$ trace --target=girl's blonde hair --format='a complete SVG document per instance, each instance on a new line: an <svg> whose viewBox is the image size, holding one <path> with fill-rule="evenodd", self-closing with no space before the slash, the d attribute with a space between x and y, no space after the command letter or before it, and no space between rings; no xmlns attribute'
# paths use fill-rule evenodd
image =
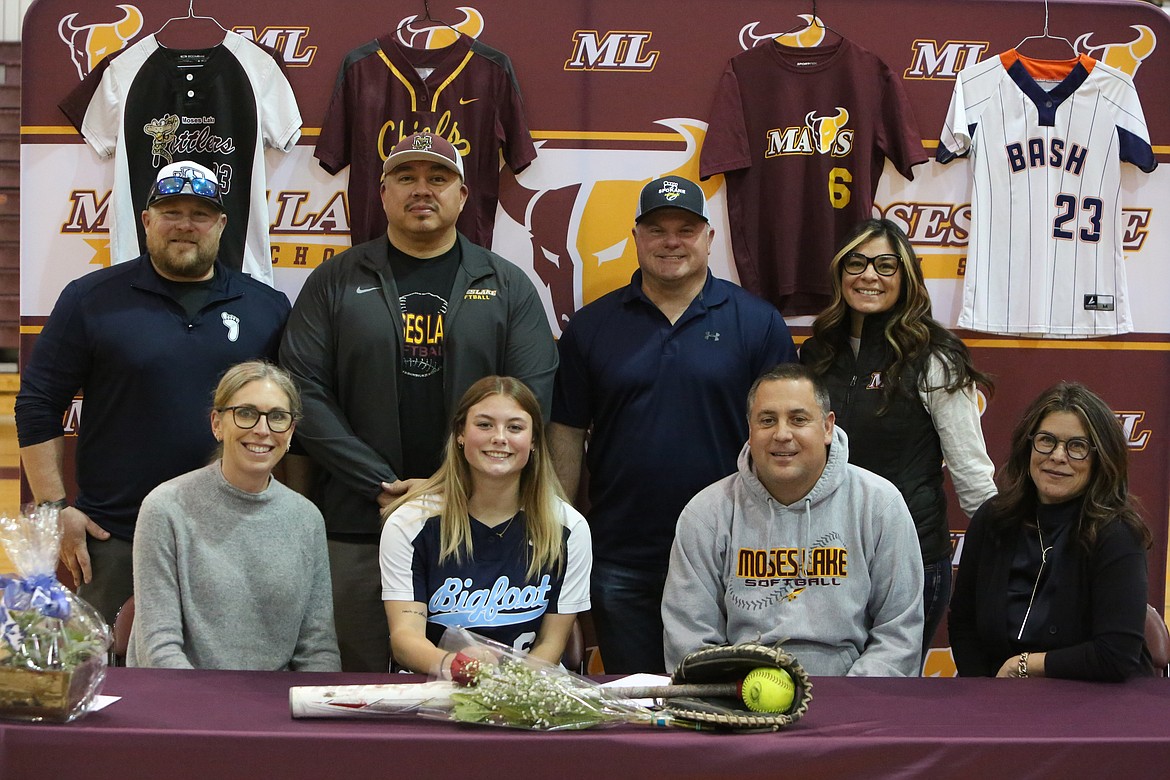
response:
<svg viewBox="0 0 1170 780"><path fill-rule="evenodd" d="M453 556L457 562L473 554L468 506L472 484L470 467L458 443L459 436L463 434L471 408L491 396L499 395L515 401L532 419L532 450L520 476L520 511L524 512L525 529L530 555L527 571L530 580L544 570L558 570L564 565L563 532L558 503L564 497L549 456L545 427L538 400L530 389L517 378L493 375L481 379L468 388L453 415L449 428L443 463L434 475L383 510L383 520L403 505L432 494L439 499L441 562Z"/></svg>

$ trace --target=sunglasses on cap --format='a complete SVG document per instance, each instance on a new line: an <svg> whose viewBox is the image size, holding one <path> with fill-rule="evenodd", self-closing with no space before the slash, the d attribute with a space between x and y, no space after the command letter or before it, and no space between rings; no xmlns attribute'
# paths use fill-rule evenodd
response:
<svg viewBox="0 0 1170 780"><path fill-rule="evenodd" d="M186 185L190 184L191 192L204 197L215 198L219 196L220 188L216 182L209 179L198 177L191 177L180 175L174 175L158 179L154 186L155 193L159 196L168 196L181 194Z"/></svg>

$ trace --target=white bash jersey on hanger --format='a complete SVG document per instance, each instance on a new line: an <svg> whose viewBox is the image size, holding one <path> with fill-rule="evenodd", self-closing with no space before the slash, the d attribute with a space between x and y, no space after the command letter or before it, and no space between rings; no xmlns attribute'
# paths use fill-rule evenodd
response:
<svg viewBox="0 0 1170 780"><path fill-rule="evenodd" d="M970 153L973 172L972 223L959 327L988 332L1031 336L1086 337L1122 334L1133 330L1128 301L1121 228L1121 161L1130 162L1147 173L1157 167L1137 92L1129 75L1084 55L1065 61L1034 60L1011 50L959 72L936 157L940 163Z"/></svg>

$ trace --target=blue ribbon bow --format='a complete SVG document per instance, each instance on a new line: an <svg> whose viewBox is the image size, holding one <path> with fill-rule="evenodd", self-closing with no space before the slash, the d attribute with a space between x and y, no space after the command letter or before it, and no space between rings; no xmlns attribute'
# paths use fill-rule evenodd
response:
<svg viewBox="0 0 1170 780"><path fill-rule="evenodd" d="M65 620L71 615L71 607L68 597L68 591L59 583L54 574L39 574L28 578L8 577L0 574L0 604L8 610L36 610L46 617L53 617ZM5 614L0 617L6 622L12 619ZM0 633L3 633L4 624L0 622Z"/></svg>

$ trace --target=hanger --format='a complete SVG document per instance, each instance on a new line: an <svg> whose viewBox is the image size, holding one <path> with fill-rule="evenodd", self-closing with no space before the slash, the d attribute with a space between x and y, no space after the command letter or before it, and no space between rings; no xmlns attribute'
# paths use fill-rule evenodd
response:
<svg viewBox="0 0 1170 780"><path fill-rule="evenodd" d="M203 16L195 15L193 9L193 4L194 0L189 0L189 6L187 16L172 17L162 24L162 26L155 31L155 35L162 32L171 22L191 20L207 20L211 21L215 24L226 34L228 31L218 20L210 16Z"/></svg>
<svg viewBox="0 0 1170 780"><path fill-rule="evenodd" d="M1045 0L1044 6L1045 10L1045 14L1043 34L1027 36L1020 41L1014 48L1017 51L1027 42L1031 40L1046 40L1062 41L1068 46L1074 57L1079 56L1079 54L1071 41L1065 37L1051 35L1049 29L1049 5L1048 0Z"/></svg>
<svg viewBox="0 0 1170 780"><path fill-rule="evenodd" d="M817 12L817 0L813 0L811 14L798 14L803 22L785 32L774 36L774 40L782 44L804 48L808 48L816 46L823 42L826 33L831 32L843 38L841 34L826 25ZM821 31L818 36L815 32L817 28Z"/></svg>
<svg viewBox="0 0 1170 780"><path fill-rule="evenodd" d="M448 23L442 20L433 17L429 7L429 0L423 0L425 14L421 19L416 16L405 17L395 31L396 34L416 21L423 22L428 22L445 26L455 31L458 35L462 35L459 30Z"/></svg>

